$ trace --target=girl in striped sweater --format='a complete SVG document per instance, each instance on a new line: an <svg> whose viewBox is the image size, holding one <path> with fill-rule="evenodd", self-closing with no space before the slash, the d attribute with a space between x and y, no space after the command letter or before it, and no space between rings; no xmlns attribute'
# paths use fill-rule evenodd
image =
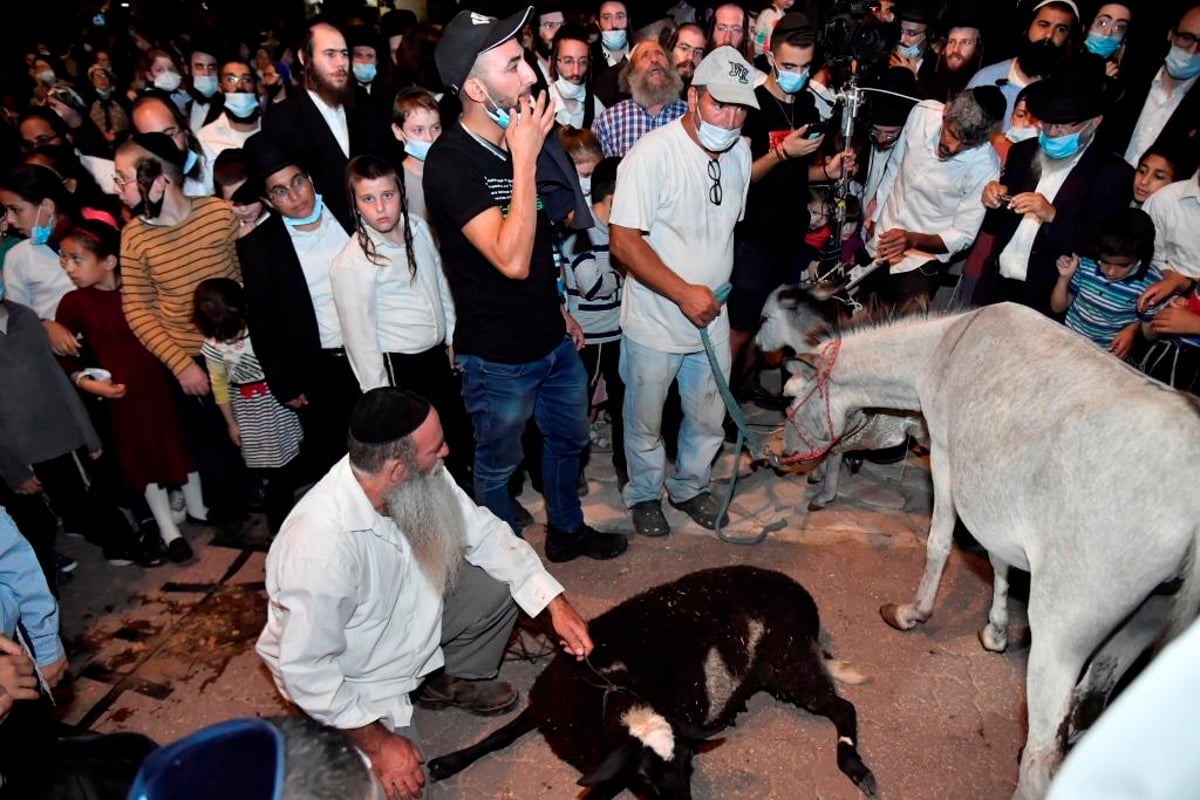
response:
<svg viewBox="0 0 1200 800"><path fill-rule="evenodd" d="M299 455L303 432L296 412L280 403L269 390L263 370L257 359L246 323L244 290L235 280L219 278L202 281L194 295L195 324L205 337L202 349L214 398L226 422L229 438L240 448L247 468L263 471L267 482L266 507L269 527L274 535L294 503L294 495L304 476Z"/></svg>

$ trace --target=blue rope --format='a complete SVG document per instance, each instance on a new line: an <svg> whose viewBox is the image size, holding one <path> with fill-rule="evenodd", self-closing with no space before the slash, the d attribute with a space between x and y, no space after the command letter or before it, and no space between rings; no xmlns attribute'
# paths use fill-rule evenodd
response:
<svg viewBox="0 0 1200 800"><path fill-rule="evenodd" d="M761 543L776 526L765 526L757 536L749 538L728 537L722 530L721 521L725 516L735 494L738 475L738 457L745 446L753 459L774 460L764 440L748 428L744 415L725 378L706 327L700 329L700 336L717 386L727 411L738 429L732 472L729 483L729 490L721 504L714 529L715 534L723 542L742 545L755 545ZM724 283L712 292L719 305L725 304L731 290L731 283Z"/></svg>

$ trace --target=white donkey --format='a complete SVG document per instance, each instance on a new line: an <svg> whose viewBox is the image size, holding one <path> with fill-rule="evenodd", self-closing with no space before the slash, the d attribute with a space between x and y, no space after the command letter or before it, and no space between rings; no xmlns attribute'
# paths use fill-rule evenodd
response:
<svg viewBox="0 0 1200 800"><path fill-rule="evenodd" d="M987 650L1006 648L1008 565L1031 572L1028 612L1032 638L1027 675L1028 736L1021 761L1016 798L1041 798L1086 707L1104 700L1131 661L1157 638L1163 643L1184 629L1200 609L1200 401L1149 379L1063 327L1024 307L1002 304L955 316L911 319L826 340L808 354L817 372L791 378L784 392L794 397L784 438L788 459L813 459L836 444L843 432L860 424L864 409L881 407L923 412L929 432L934 499L924 573L912 604L882 606L881 614L891 626L906 631L928 619L951 544L956 513L988 552L995 571L993 604L979 639ZM1133 625L1152 606L1169 602L1169 624Z"/></svg>
<svg viewBox="0 0 1200 800"><path fill-rule="evenodd" d="M819 296L796 286L783 286L773 292L764 306L762 323L755 342L763 352L774 352L789 348L798 353L806 350L844 321L837 312L838 300ZM818 484L817 491L809 501L808 510L813 511L823 508L836 499L843 456L849 452L890 448L905 443L911 434L924 444L927 435L919 413L899 413L885 410L870 412L864 416L864 424L845 434L838 444L812 471L810 481Z"/></svg>

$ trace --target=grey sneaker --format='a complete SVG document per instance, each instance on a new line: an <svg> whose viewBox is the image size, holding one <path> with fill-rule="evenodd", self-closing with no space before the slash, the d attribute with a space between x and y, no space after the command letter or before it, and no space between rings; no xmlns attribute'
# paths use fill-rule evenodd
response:
<svg viewBox="0 0 1200 800"><path fill-rule="evenodd" d="M630 509L632 514L635 530L640 534L650 537L659 537L666 536L670 531L670 526L662 510L661 501L657 500L648 500L635 503Z"/></svg>
<svg viewBox="0 0 1200 800"><path fill-rule="evenodd" d="M707 529L714 529L718 526L717 517L720 510L720 503L708 492L703 492L688 500L681 502L670 500L672 506L686 513L697 524ZM723 527L730 521L727 514L720 518L719 525Z"/></svg>

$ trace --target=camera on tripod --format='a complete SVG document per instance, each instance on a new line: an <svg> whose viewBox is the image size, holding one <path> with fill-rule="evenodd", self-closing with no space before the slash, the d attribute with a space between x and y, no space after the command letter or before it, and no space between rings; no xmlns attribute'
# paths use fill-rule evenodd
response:
<svg viewBox="0 0 1200 800"><path fill-rule="evenodd" d="M869 71L872 66L885 60L887 55L896 44L897 34L895 26L879 22L872 12L878 10L880 3L869 0L835 0L831 14L822 26L821 40L826 59L831 64L845 64L853 59Z"/></svg>

